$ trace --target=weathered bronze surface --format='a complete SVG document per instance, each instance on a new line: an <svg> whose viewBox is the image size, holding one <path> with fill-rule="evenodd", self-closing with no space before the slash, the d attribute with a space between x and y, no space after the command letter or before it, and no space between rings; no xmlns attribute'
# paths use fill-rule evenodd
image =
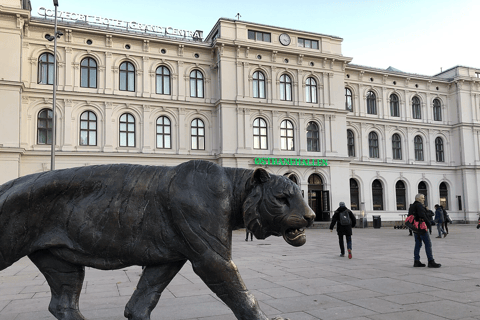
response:
<svg viewBox="0 0 480 320"><path fill-rule="evenodd" d="M107 270L135 265L146 266L137 286L125 309L125 317L132 320L148 320L163 291L186 262L190 261L196 274L230 307L238 320L267 320L267 316L261 311L255 298L247 289L231 258L232 230L245 226L260 240L272 235L281 236L292 246L302 246L306 241L304 229L313 223L315 215L305 202L297 185L284 177L269 174L263 169L252 170L221 167L208 161L190 161L174 167L164 167L121 164L82 167L41 173L21 177L0 186L0 270L5 269L24 256L28 256L45 276L53 294L48 310L59 320L83 320L78 304L86 266Z"/></svg>

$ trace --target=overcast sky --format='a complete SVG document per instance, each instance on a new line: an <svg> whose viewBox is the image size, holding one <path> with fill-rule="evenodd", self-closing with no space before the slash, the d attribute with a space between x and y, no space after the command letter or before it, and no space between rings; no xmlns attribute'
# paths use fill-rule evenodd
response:
<svg viewBox="0 0 480 320"><path fill-rule="evenodd" d="M206 37L220 17L235 19L238 12L241 16L241 20L263 24L337 36L343 38L342 51L344 56L353 57L352 63L383 69L391 66L406 72L428 75L434 75L443 70L459 65L480 68L480 42L478 38L480 6L480 0L406 0L402 1L386 0L334 0L272 1L250 0L237 1L219 0L194 1L190 0L171 1L145 0L128 1L120 0L59 0L58 10L154 25L189 30L203 30ZM38 7L53 9L53 0L32 0L32 16L38 16Z"/></svg>

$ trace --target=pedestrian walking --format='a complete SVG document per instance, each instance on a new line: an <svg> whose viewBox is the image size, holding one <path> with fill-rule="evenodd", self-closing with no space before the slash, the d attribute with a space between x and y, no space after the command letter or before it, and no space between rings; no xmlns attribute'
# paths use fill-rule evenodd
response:
<svg viewBox="0 0 480 320"><path fill-rule="evenodd" d="M338 207L333 216L330 226L331 233L336 223L337 227L337 233L339 241L340 251L340 257L345 257L344 236L345 236L347 244L348 256L349 259L352 259L352 229L356 224L356 219L352 212L346 207L344 202L340 202Z"/></svg>
<svg viewBox="0 0 480 320"><path fill-rule="evenodd" d="M441 204L440 207L443 211L444 222L443 222L442 226L447 234L449 233L448 227L448 223L450 223L452 222L447 212L443 207Z"/></svg>
<svg viewBox="0 0 480 320"><path fill-rule="evenodd" d="M426 229L418 228L414 233L415 242L414 255L414 263L413 267L425 267L425 264L421 263L420 258L420 250L422 246L422 243L425 244L425 249L428 260L428 267L433 268L437 268L441 267L441 264L436 263L434 259L433 254L432 246L429 234ZM424 221L426 226L430 225L426 212L424 205L425 197L423 194L420 193L415 196L415 202L410 206L408 215L414 215L414 221L417 225L421 226Z"/></svg>
<svg viewBox="0 0 480 320"><path fill-rule="evenodd" d="M438 236L435 238L442 238L441 234L443 234L445 238L447 235L442 226L444 222L443 217L444 217L442 208L437 204L435 206L436 211L435 212L435 220L434 220L437 226Z"/></svg>

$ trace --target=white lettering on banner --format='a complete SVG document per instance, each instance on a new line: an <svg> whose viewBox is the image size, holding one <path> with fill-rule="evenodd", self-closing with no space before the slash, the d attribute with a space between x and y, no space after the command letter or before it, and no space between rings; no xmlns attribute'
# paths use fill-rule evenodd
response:
<svg viewBox="0 0 480 320"><path fill-rule="evenodd" d="M129 22L121 20L105 18L100 16L88 15L62 11L57 11L57 17L62 19L73 20L75 21L80 20L89 23L104 25L112 27L116 27L124 29L129 29L145 31L167 35L172 35L187 38L202 38L203 32L198 30L196 31L189 31L182 29L175 29L172 27L165 27L138 23L134 21ZM44 7L40 7L37 12L40 16L47 17L54 17L55 11L51 9L47 9Z"/></svg>

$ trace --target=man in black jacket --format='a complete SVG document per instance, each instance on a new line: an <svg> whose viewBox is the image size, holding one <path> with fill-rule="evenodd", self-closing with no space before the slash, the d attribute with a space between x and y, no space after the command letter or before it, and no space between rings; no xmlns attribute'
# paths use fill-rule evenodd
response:
<svg viewBox="0 0 480 320"><path fill-rule="evenodd" d="M352 212L346 207L344 202L340 202L339 207L335 212L331 220L330 229L332 233L335 224L337 224L337 231L341 253L340 256L343 257L345 256L345 252L343 236L345 235L347 244L348 258L351 259L352 257L352 238L351 240L352 232L352 227L355 227L356 223L356 219Z"/></svg>
<svg viewBox="0 0 480 320"><path fill-rule="evenodd" d="M425 267L426 265L420 262L420 250L422 246L422 241L425 245L425 250L427 255L428 261L428 267L433 268L437 268L441 267L441 264L436 263L433 257L432 244L427 230L423 230L419 228L420 231L414 232L415 239L414 260L414 267ZM432 228L430 222L426 214L426 210L424 206L425 196L419 193L415 198L415 202L410 206L408 215L414 215L414 220L420 224L424 221L428 228Z"/></svg>

